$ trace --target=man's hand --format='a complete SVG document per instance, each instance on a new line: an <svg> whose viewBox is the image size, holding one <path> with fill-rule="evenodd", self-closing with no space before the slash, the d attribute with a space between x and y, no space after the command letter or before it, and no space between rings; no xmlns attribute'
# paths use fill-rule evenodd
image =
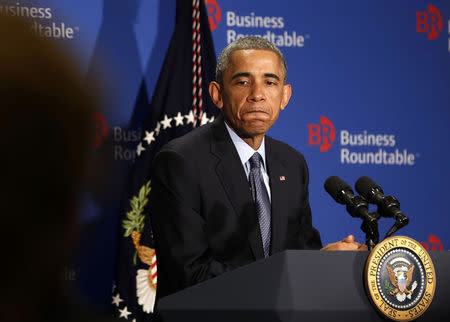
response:
<svg viewBox="0 0 450 322"><path fill-rule="evenodd" d="M368 249L366 245L356 242L353 235L349 235L341 241L335 242L336 243L331 243L322 248L321 250L330 251L330 250L347 251L367 251Z"/></svg>

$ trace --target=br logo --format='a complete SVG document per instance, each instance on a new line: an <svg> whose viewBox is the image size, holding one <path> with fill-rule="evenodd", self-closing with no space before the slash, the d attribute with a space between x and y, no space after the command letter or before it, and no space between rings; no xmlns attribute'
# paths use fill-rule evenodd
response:
<svg viewBox="0 0 450 322"><path fill-rule="evenodd" d="M331 147L335 140L335 129L333 123L327 118L323 116L320 116L320 124L308 124L308 137L309 135L308 145L320 145L320 152L324 152L328 151Z"/></svg>
<svg viewBox="0 0 450 322"><path fill-rule="evenodd" d="M442 17L440 13L437 8L430 4L429 3L427 10L429 11L416 11L416 32L423 33L427 33L428 40L432 40L438 37L440 32L442 31L443 26L443 22Z"/></svg>
<svg viewBox="0 0 450 322"><path fill-rule="evenodd" d="M427 251L431 250L432 251L443 251L444 249L444 248L440 240L437 236L430 234L428 240L428 242L420 242L420 243Z"/></svg>
<svg viewBox="0 0 450 322"><path fill-rule="evenodd" d="M211 31L214 31L218 26L221 20L221 11L219 6L216 0L206 0L206 4L208 15L209 22Z"/></svg>
<svg viewBox="0 0 450 322"><path fill-rule="evenodd" d="M93 116L95 127L94 132L95 130L95 135L93 144L94 148L97 148L101 146L106 138L108 133L108 127L106 122L102 115L96 112L95 111Z"/></svg>

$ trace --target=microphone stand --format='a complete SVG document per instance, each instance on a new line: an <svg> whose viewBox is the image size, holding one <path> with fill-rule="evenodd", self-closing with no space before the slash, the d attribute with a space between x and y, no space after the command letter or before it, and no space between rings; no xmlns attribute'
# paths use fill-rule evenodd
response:
<svg viewBox="0 0 450 322"><path fill-rule="evenodd" d="M379 238L378 221L381 216L376 212L371 212L364 220L363 218L363 222L361 225L361 229L366 235L366 244L370 252L373 249L375 245L379 243Z"/></svg>
<svg viewBox="0 0 450 322"><path fill-rule="evenodd" d="M396 221L386 234L384 239L388 238L389 237L399 229L405 226L409 223L409 218L404 215L400 215L396 217Z"/></svg>
<svg viewBox="0 0 450 322"><path fill-rule="evenodd" d="M353 217L360 217L363 221L361 227L362 231L366 234L366 244L371 251L375 245L379 243L379 239L378 220L381 216L376 212L369 213L367 210L368 208L368 202L363 197L359 196L354 196L348 199L346 203L347 204L346 208L348 213Z"/></svg>
<svg viewBox="0 0 450 322"><path fill-rule="evenodd" d="M385 239L389 237L393 234L399 229L405 226L409 223L409 218L403 214L400 210L400 203L395 197L391 196L386 196L378 202L378 212L382 214L382 216L387 217L394 217L395 221L394 225L389 229L384 238Z"/></svg>

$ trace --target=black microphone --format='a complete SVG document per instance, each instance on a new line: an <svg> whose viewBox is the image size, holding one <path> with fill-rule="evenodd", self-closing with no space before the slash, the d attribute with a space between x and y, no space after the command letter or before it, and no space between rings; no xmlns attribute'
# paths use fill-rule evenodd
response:
<svg viewBox="0 0 450 322"><path fill-rule="evenodd" d="M357 217L366 220L372 221L372 216L369 215L368 209L368 205L367 201L363 198L359 196L354 196L354 192L350 186L337 176L331 176L325 181L324 186L325 190L330 194L335 201L341 204L346 205L347 210L352 217Z"/></svg>
<svg viewBox="0 0 450 322"><path fill-rule="evenodd" d="M358 179L355 185L357 192L361 195L370 203L374 204L378 206L377 212L384 217L393 217L396 221L395 225L389 230L386 236L390 236L398 229L403 227L407 225L410 219L404 215L400 210L400 203L395 197L391 196L384 196L384 193L380 186L378 185L371 179L369 177L363 176Z"/></svg>
<svg viewBox="0 0 450 322"><path fill-rule="evenodd" d="M347 212L353 217L358 217L364 219L361 228L366 234L366 244L370 251L379 241L378 222L377 222L380 216L376 212L372 213L369 213L368 208L368 203L362 196L354 196L354 193L350 186L337 176L332 176L325 181L324 188L333 198L338 203L346 205Z"/></svg>

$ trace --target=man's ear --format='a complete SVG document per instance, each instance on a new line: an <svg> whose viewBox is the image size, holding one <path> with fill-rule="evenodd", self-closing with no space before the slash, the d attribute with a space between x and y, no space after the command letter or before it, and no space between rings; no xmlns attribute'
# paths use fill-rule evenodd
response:
<svg viewBox="0 0 450 322"><path fill-rule="evenodd" d="M220 84L214 81L212 81L209 85L209 93L212 100L216 106L220 109L223 107L223 102L222 97L221 88Z"/></svg>
<svg viewBox="0 0 450 322"><path fill-rule="evenodd" d="M280 108L282 109L280 110L284 110L288 103L291 97L292 91L291 86L290 84L287 84L283 85L283 94Z"/></svg>

